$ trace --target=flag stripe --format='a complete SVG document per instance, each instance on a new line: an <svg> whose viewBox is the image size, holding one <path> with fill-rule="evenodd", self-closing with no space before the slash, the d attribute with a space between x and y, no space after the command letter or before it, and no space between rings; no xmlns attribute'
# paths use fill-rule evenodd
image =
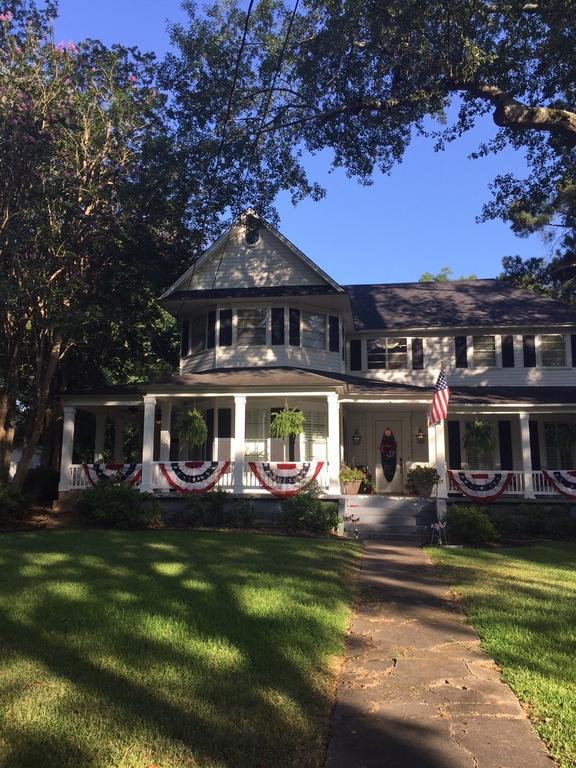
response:
<svg viewBox="0 0 576 768"><path fill-rule="evenodd" d="M447 382L444 366L442 367L435 386L433 396L428 415L428 423L430 427L443 421L447 415L450 392Z"/></svg>

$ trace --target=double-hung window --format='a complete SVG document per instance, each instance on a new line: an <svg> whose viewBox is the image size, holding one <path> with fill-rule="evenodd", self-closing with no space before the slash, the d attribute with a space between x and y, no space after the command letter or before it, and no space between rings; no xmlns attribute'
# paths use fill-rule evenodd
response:
<svg viewBox="0 0 576 768"><path fill-rule="evenodd" d="M253 308L249 309L237 309L237 344L248 346L262 346L266 344L267 321L267 309L263 308Z"/></svg>
<svg viewBox="0 0 576 768"><path fill-rule="evenodd" d="M322 350L326 348L326 316L322 314L302 312L302 345L305 347Z"/></svg>
<svg viewBox="0 0 576 768"><path fill-rule="evenodd" d="M377 338L377 339L367 339L367 361L369 369L402 369L408 367L407 338Z"/></svg>
<svg viewBox="0 0 576 768"><path fill-rule="evenodd" d="M548 334L540 336L542 365L544 367L562 367L566 365L565 337L560 334Z"/></svg>
<svg viewBox="0 0 576 768"><path fill-rule="evenodd" d="M491 335L482 335L480 336L473 336L473 358L475 367L496 367L496 353L495 336Z"/></svg>
<svg viewBox="0 0 576 768"><path fill-rule="evenodd" d="M206 347L206 315L194 318L190 322L190 333L189 354L193 355L202 352Z"/></svg>

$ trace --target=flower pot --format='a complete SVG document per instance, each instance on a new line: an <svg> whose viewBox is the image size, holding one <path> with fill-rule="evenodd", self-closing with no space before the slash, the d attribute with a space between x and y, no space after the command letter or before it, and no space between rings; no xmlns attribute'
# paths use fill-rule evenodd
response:
<svg viewBox="0 0 576 768"><path fill-rule="evenodd" d="M357 495L362 481L353 481L355 482L342 483L343 491L344 495Z"/></svg>
<svg viewBox="0 0 576 768"><path fill-rule="evenodd" d="M433 483L419 483L415 485L416 492L418 497L423 498L430 498L434 485Z"/></svg>

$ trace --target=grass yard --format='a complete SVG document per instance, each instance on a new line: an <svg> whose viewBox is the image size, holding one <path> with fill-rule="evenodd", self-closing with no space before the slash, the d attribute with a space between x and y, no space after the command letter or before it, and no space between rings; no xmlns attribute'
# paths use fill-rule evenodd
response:
<svg viewBox="0 0 576 768"><path fill-rule="evenodd" d="M145 531L141 532L59 531L0 535L0 767L13 768L52 766L75 768L226 768L315 767L322 765L328 715L334 692L334 658L341 652L352 598L352 573L360 551L354 544L337 541L216 532Z"/></svg>
<svg viewBox="0 0 576 768"><path fill-rule="evenodd" d="M429 549L432 559L445 568L450 584L462 596L470 621L479 634L487 651L501 667L503 676L528 709L535 726L562 768L574 768L576 764L576 543L551 543L529 547L491 550L475 549Z"/></svg>

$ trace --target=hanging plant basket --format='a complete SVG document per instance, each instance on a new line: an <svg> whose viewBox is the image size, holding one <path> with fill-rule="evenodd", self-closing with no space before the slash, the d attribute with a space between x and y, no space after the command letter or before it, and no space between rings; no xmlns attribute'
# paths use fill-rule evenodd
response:
<svg viewBox="0 0 576 768"><path fill-rule="evenodd" d="M208 432L206 422L203 413L197 409L195 408L181 414L178 419L176 426L180 441L188 441L191 446L198 446L203 445L206 441Z"/></svg>
<svg viewBox="0 0 576 768"><path fill-rule="evenodd" d="M477 419L471 424L467 424L463 442L464 447L468 451L476 452L481 462L490 464L496 447L496 441L493 433L491 424Z"/></svg>
<svg viewBox="0 0 576 768"><path fill-rule="evenodd" d="M301 410L284 407L283 409L272 414L272 419L270 427L270 433L271 437L276 438L285 439L292 436L299 436L304 430L304 414Z"/></svg>

